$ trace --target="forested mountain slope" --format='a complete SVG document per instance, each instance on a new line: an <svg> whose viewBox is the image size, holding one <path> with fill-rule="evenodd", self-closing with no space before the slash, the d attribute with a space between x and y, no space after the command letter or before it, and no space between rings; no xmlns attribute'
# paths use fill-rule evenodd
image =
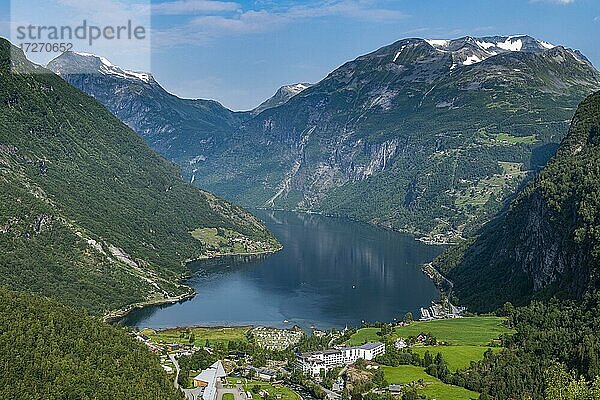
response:
<svg viewBox="0 0 600 400"><path fill-rule="evenodd" d="M158 301L188 293L190 289L175 282L185 271L184 260L230 251L235 247L212 248L191 235L198 228L221 228L215 233L242 239L245 248L236 247L235 251L259 252L274 249L279 245L259 221L243 210L182 182L178 167L151 151L139 136L107 111L100 103L64 82L61 78L30 63L16 49L12 62L10 43L0 39L0 285L11 289L29 291L54 297L66 303L83 307L95 313L101 313L139 302ZM11 71L11 61L18 70L39 72L15 74Z"/></svg>
<svg viewBox="0 0 600 400"><path fill-rule="evenodd" d="M587 291L600 289L599 263L600 251L600 91L583 100L578 108L568 133L554 157L535 179L519 194L506 213L487 225L477 237L464 245L451 249L440 257L435 264L454 283L453 292L462 304L468 305L472 310L485 311L492 310L507 301L522 305L533 297L544 297L552 295L570 298L578 298Z"/></svg>
<svg viewBox="0 0 600 400"><path fill-rule="evenodd" d="M26 294L12 293L0 288L0 354L2 361L0 377L0 399L103 399L122 400L141 399L164 400L180 400L184 397L173 385L172 379L165 374L156 356L150 352L144 344L137 342L122 329L108 325L79 311L60 305L56 302Z"/></svg>
<svg viewBox="0 0 600 400"><path fill-rule="evenodd" d="M543 400L580 400L597 399L600 394L600 332L598 328L600 321L600 292L592 295L585 295L581 301L563 300L535 301L524 307L503 307L499 313L508 317L507 324L516 330L515 334L504 337L502 341L504 349L500 351L487 351L482 360L456 373L445 382L466 387L481 394L480 400L514 400L518 399Z"/></svg>

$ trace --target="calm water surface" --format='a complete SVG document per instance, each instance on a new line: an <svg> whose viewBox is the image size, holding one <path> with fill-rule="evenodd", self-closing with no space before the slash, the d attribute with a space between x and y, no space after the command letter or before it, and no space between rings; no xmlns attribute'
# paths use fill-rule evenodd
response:
<svg viewBox="0 0 600 400"><path fill-rule="evenodd" d="M310 214L274 211L255 211L284 246L284 250L272 255L255 258L227 258L198 262L190 266L195 274L187 283L197 290L197 297L180 304L136 310L122 321L129 325L155 328L198 325L266 325L280 327L298 325L304 328L314 326L324 329L357 325L364 321L391 321L395 318L401 318L407 310L416 313L419 308L438 298L438 294L433 284L420 270L420 264L431 261L441 251L441 247L425 245L409 236L354 222Z"/></svg>

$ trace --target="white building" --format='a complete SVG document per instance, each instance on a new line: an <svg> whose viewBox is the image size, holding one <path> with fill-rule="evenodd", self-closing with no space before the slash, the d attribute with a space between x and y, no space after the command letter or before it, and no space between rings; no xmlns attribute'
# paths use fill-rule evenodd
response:
<svg viewBox="0 0 600 400"><path fill-rule="evenodd" d="M301 369L303 373L314 376L318 376L322 370L326 371L331 368L351 364L355 362L359 359L363 359L368 361L372 360L379 355L385 354L385 344L378 342L373 343L371 342L360 346L350 347L344 347L322 351L303 353L297 357L297 367Z"/></svg>
<svg viewBox="0 0 600 400"><path fill-rule="evenodd" d="M217 392L216 384L218 380L225 379L226 375L221 361L217 361L212 365L208 368L204 370L193 379L194 387L199 387L203 388L202 397L203 400L215 400Z"/></svg>
<svg viewBox="0 0 600 400"><path fill-rule="evenodd" d="M349 364L353 363L359 359L363 359L368 361L372 360L379 355L385 354L385 345L380 342L370 342L359 346L345 348L339 349L342 351L345 364Z"/></svg>

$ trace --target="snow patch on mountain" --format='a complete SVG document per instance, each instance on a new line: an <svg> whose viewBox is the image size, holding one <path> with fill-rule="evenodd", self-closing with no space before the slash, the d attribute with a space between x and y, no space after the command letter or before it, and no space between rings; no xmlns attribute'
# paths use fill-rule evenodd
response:
<svg viewBox="0 0 600 400"><path fill-rule="evenodd" d="M442 39L425 39L425 41L431 45L433 47L446 47L450 44L450 40Z"/></svg>
<svg viewBox="0 0 600 400"><path fill-rule="evenodd" d="M481 41L476 41L477 45L481 47L486 50L489 48L494 47L496 47L496 43L487 42Z"/></svg>
<svg viewBox="0 0 600 400"><path fill-rule="evenodd" d="M286 85L279 88L275 94L275 95L265 101L252 111L252 113L257 114L267 109L276 107L285 103L293 97L304 91L313 85L309 83L295 83L297 84Z"/></svg>
<svg viewBox="0 0 600 400"><path fill-rule="evenodd" d="M476 55L472 55L468 57L467 58L464 62L463 60L463 65L469 65L481 62L483 60Z"/></svg>
<svg viewBox="0 0 600 400"><path fill-rule="evenodd" d="M499 36L479 37L479 38L467 36L462 38L452 40L442 39L419 39L420 43L425 42L432 46L436 51L451 54L453 62L450 69L454 69L460 66L467 66L479 63L491 57L505 53L514 52L541 53L555 48L556 46L548 42L536 39L526 35L516 35L514 36ZM395 50L395 55L392 62L396 62L406 45L401 48Z"/></svg>
<svg viewBox="0 0 600 400"><path fill-rule="evenodd" d="M502 49L509 51L521 51L522 47L523 47L523 43L521 39L518 39L515 41L510 37L503 42L496 43L496 46Z"/></svg>
<svg viewBox="0 0 600 400"><path fill-rule="evenodd" d="M555 47L556 47L556 46L548 42L542 41L538 42L545 48L547 49L551 49Z"/></svg>
<svg viewBox="0 0 600 400"><path fill-rule="evenodd" d="M298 84L289 85L285 87L285 88L290 94L295 95L310 87L312 85L300 83L296 83Z"/></svg>

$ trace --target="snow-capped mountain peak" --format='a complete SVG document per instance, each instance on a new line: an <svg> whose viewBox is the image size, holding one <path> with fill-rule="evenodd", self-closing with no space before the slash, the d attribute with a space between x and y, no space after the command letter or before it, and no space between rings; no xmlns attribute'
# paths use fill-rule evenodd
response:
<svg viewBox="0 0 600 400"><path fill-rule="evenodd" d="M287 85L282 87L281 90L285 90L292 95L290 97L297 94L310 87L311 85L307 83L296 83L298 84Z"/></svg>
<svg viewBox="0 0 600 400"><path fill-rule="evenodd" d="M540 53L555 48L556 46L548 42L536 39L526 35L516 35L514 36L498 36L482 37L478 38L469 36L453 40L443 39L421 39L421 41L426 43L438 51L452 54L453 60L452 70L461 65L470 65L478 63L486 59L499 54L510 52L517 52ZM397 52L394 57L394 62L400 56Z"/></svg>
<svg viewBox="0 0 600 400"><path fill-rule="evenodd" d="M285 103L293 97L312 86L312 84L308 83L297 83L295 84L285 85L279 88L275 94L275 95L265 101L252 111L255 115L267 109L271 108L276 107Z"/></svg>
<svg viewBox="0 0 600 400"><path fill-rule="evenodd" d="M124 70L110 62L107 58L90 53L80 52L65 52L48 63L48 68L60 75L87 74L94 74L111 75L125 79L138 80L150 84L153 80L153 76L149 73Z"/></svg>

